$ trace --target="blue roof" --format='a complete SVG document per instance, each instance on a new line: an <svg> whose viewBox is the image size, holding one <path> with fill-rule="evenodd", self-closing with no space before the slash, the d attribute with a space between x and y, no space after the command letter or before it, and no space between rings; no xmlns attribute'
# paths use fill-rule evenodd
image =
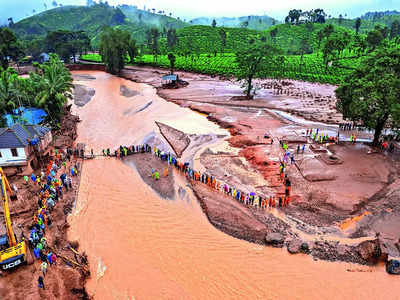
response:
<svg viewBox="0 0 400 300"><path fill-rule="evenodd" d="M43 120L47 114L44 110L38 108L26 107L20 107L14 110L13 110L12 114L5 114L4 117L6 120L9 127L17 123L20 123L19 119L23 120L25 122L23 123L34 124L38 124L43 121Z"/></svg>
<svg viewBox="0 0 400 300"><path fill-rule="evenodd" d="M162 80L167 80L176 81L177 79L177 75L173 74L174 75L169 74L171 75L164 75L162 78Z"/></svg>

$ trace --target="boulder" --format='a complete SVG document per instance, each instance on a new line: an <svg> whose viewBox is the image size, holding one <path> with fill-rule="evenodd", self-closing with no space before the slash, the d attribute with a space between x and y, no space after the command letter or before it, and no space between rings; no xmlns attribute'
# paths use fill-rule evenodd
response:
<svg viewBox="0 0 400 300"><path fill-rule="evenodd" d="M319 160L314 158L306 158L299 162L299 161L296 163L301 173L305 179L312 182L323 181L331 181L336 179L336 177L331 171L327 170L326 165Z"/></svg>
<svg viewBox="0 0 400 300"><path fill-rule="evenodd" d="M380 246L383 257L388 258L396 257L400 257L400 252L397 247L395 242L391 241L393 240L385 239L380 239Z"/></svg>
<svg viewBox="0 0 400 300"><path fill-rule="evenodd" d="M394 275L400 275L400 260L396 259L391 259L386 262L386 269L387 273Z"/></svg>
<svg viewBox="0 0 400 300"><path fill-rule="evenodd" d="M300 252L301 252L302 241L299 239L292 239L287 246L287 249L290 254L296 254Z"/></svg>
<svg viewBox="0 0 400 300"><path fill-rule="evenodd" d="M310 253L310 248L308 244L309 243L303 242L300 247L300 251L303 253L307 253L306 254Z"/></svg>
<svg viewBox="0 0 400 300"><path fill-rule="evenodd" d="M285 239L283 235L279 233L268 233L265 237L265 241L267 245L271 245L275 247L283 247L283 244Z"/></svg>
<svg viewBox="0 0 400 300"><path fill-rule="evenodd" d="M369 263L373 264L377 263L377 262L381 255L381 250L379 241L376 239L377 240L373 240L365 241L356 246L356 250L358 254L359 254L361 258Z"/></svg>

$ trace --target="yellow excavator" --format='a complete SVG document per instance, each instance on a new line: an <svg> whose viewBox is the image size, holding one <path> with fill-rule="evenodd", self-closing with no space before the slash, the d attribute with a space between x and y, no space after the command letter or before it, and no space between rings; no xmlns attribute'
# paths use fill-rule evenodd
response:
<svg viewBox="0 0 400 300"><path fill-rule="evenodd" d="M1 271L7 271L16 267L22 264L27 261L26 252L26 244L24 240L18 242L16 236L13 231L10 215L7 191L8 190L10 194L13 194L12 190L6 177L1 167L0 169L0 179L2 199L6 231L6 235L0 235L0 267Z"/></svg>

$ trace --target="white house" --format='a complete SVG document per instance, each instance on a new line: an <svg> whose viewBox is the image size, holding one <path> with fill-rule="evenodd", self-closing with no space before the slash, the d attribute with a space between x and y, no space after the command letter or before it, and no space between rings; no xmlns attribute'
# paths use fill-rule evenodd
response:
<svg viewBox="0 0 400 300"><path fill-rule="evenodd" d="M0 167L17 166L26 166L32 158L35 151L39 153L47 149L52 139L52 137L50 129L46 127L35 125L24 125L16 124L8 128L0 128Z"/></svg>

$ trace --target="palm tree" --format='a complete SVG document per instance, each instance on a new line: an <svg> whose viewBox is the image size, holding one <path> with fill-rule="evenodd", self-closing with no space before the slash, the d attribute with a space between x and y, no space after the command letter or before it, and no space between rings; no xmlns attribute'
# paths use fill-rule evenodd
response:
<svg viewBox="0 0 400 300"><path fill-rule="evenodd" d="M70 73L59 59L57 55L52 55L49 62L39 66L37 73L31 73L30 78L37 91L34 101L34 106L44 109L47 114L46 120L51 126L56 127L58 126L63 112L63 110L68 98L71 99L72 97L71 91L73 87L72 82L72 78Z"/></svg>
<svg viewBox="0 0 400 300"><path fill-rule="evenodd" d="M0 126L6 126L5 122L2 116L8 113L12 113L12 110L25 105L29 103L29 99L32 94L28 92L25 87L27 79L20 78L17 73L15 69L9 68L3 71L0 67L0 99L3 101L0 101Z"/></svg>
<svg viewBox="0 0 400 300"><path fill-rule="evenodd" d="M4 71L0 67L0 99L3 101L0 101L0 111L1 115L11 112L13 108L14 110L18 105L16 101L15 95L17 91L16 86L16 81L18 80L18 76L17 72L13 69L9 68Z"/></svg>

